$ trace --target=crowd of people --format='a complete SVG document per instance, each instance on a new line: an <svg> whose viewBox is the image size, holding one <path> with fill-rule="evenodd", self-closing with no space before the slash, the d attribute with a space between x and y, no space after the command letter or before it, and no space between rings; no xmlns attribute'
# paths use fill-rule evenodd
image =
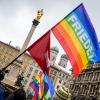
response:
<svg viewBox="0 0 100 100"><path fill-rule="evenodd" d="M23 87L20 88L10 93L6 90L6 88L2 83L3 78L4 80L4 73L0 73L0 100L26 100L26 93Z"/></svg>

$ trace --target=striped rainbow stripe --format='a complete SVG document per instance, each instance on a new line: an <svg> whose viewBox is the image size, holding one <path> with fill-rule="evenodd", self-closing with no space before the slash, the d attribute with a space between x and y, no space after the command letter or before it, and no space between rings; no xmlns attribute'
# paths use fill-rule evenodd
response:
<svg viewBox="0 0 100 100"><path fill-rule="evenodd" d="M95 54L94 49L95 51L95 47L91 37L91 34L94 34L95 32L91 23L90 20L89 20L86 12L85 9L82 4L79 6L74 10L67 16L62 20L55 26L51 29L55 36L58 40L59 42L62 46L68 56L73 68L74 74L77 75L81 73L85 68L86 70L87 65L93 58ZM95 40L95 37L94 38Z"/></svg>

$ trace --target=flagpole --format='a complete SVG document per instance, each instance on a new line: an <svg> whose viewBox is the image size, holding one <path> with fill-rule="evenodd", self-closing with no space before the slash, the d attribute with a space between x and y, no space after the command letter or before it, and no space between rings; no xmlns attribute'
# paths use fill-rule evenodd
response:
<svg viewBox="0 0 100 100"><path fill-rule="evenodd" d="M40 22L39 22L41 18L43 15L43 9L39 10L38 10L36 18L31 22L33 23L29 33L22 47L22 48L19 53L17 57L11 61L8 65L1 69L0 72L1 73L4 71L15 61L23 54L27 51L27 47L34 32L36 27Z"/></svg>

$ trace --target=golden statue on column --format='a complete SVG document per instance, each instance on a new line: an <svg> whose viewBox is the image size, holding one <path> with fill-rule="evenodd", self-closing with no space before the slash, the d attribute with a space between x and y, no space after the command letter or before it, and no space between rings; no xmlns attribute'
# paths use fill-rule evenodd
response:
<svg viewBox="0 0 100 100"><path fill-rule="evenodd" d="M37 15L36 18L31 22L33 23L31 28L24 42L19 54L21 54L27 47L29 43L34 32L36 28L36 26L41 22L39 22L41 18L43 15L43 9L37 11Z"/></svg>
<svg viewBox="0 0 100 100"><path fill-rule="evenodd" d="M31 28L25 40L21 49L19 53L19 55L24 51L25 51L31 39L34 32L36 28L36 26L41 22L39 22L41 18L43 15L43 9L37 11L37 14L36 18L31 22L33 23ZM18 73L20 74L18 75L16 83L18 84L15 85L19 85L20 84L21 86L21 82L22 80L20 79L24 77L22 76L21 78L21 74L25 71L25 68L24 67L20 69L22 73ZM19 76L20 80L18 78ZM17 83L17 82L18 82L19 83Z"/></svg>
<svg viewBox="0 0 100 100"><path fill-rule="evenodd" d="M33 25L36 27L39 23L40 20L43 15L43 9L37 11L37 15L35 19L33 21Z"/></svg>
<svg viewBox="0 0 100 100"><path fill-rule="evenodd" d="M39 21L40 19L43 15L43 9L37 11L37 15L35 19L35 20Z"/></svg>

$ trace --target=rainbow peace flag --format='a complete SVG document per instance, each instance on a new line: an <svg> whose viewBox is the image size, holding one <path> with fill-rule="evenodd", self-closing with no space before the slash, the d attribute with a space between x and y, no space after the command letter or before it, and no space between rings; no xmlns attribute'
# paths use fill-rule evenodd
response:
<svg viewBox="0 0 100 100"><path fill-rule="evenodd" d="M51 29L51 30L62 46L66 53L70 61L73 68L74 75L78 75L79 74L85 69L86 69L88 64L92 61L93 61L93 57L94 59L96 55L97 56L96 52L94 51L99 50L99 46L97 37L94 29L91 22L83 5L84 4L81 4L76 8L62 20L56 25ZM96 58L97 62L99 60L100 62L100 56L98 60Z"/></svg>

